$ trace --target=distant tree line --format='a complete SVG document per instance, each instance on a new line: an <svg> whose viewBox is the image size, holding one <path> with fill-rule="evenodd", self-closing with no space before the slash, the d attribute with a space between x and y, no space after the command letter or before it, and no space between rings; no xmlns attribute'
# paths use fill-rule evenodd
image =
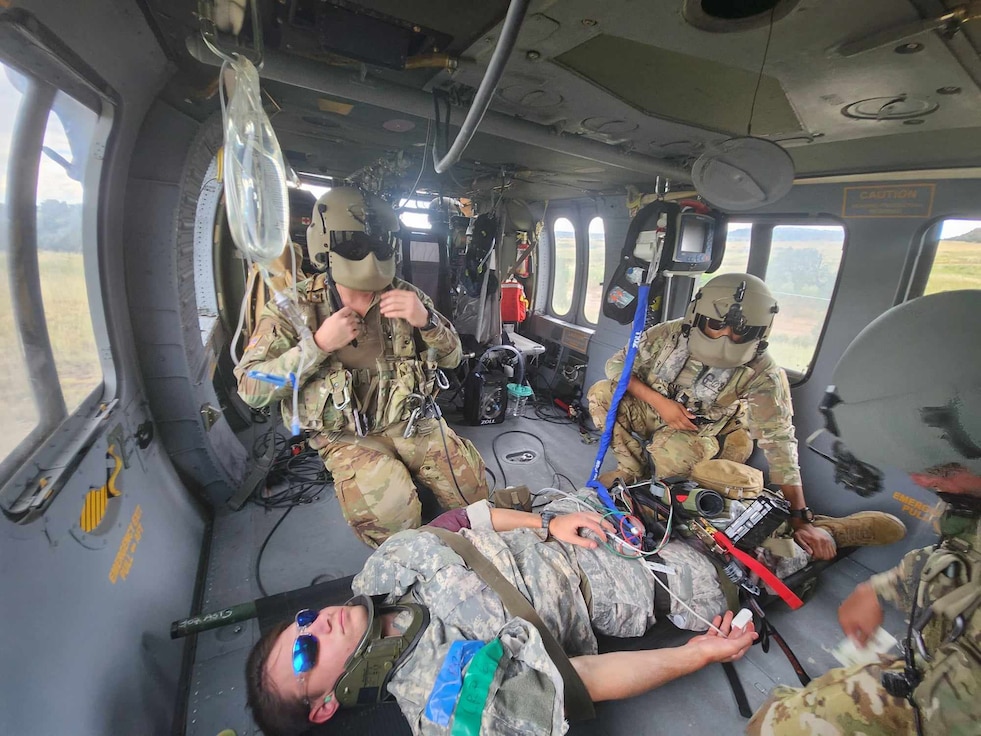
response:
<svg viewBox="0 0 981 736"><path fill-rule="evenodd" d="M38 206L37 229L38 250L62 252L82 252L82 203L72 204L55 200L44 200ZM8 212L6 203L0 203L0 252L6 252L8 248Z"/></svg>
<svg viewBox="0 0 981 736"><path fill-rule="evenodd" d="M946 238L948 240L952 240L962 242L981 243L981 228L976 228L963 234Z"/></svg>

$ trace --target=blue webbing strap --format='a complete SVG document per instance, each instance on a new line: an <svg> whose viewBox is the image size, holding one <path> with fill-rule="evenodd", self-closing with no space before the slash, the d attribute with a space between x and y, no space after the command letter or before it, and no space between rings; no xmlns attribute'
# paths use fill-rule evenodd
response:
<svg viewBox="0 0 981 736"><path fill-rule="evenodd" d="M644 331L647 308L649 285L643 284L638 287L637 306L632 325L632 333L621 374L612 399L611 405L606 418L604 430L599 442L597 454L590 478L586 485L596 491L601 501L609 508L618 514L622 513L616 508L608 490L596 479L610 444L620 402L627 389L632 373L632 368L641 336Z"/></svg>

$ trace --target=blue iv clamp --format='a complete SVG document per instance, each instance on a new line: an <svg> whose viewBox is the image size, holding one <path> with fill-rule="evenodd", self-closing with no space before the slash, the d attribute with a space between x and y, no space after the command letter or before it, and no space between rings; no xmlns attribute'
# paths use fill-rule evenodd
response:
<svg viewBox="0 0 981 736"><path fill-rule="evenodd" d="M296 378L294 373L290 373L286 376L280 376L256 370L251 370L246 373L247 377L269 383L279 388L294 387Z"/></svg>

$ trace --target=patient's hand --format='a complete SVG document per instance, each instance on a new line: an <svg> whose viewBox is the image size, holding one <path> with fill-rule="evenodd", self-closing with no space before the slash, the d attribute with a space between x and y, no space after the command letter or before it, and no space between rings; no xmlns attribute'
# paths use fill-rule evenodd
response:
<svg viewBox="0 0 981 736"><path fill-rule="evenodd" d="M686 643L685 648L692 648L699 657L703 658L706 664L716 662L732 662L741 658L758 637L752 622L748 623L744 629L732 628L731 623L734 615L733 611L727 611L724 616L716 616L713 621L713 626L720 630L721 634L712 628L705 634L694 637Z"/></svg>
<svg viewBox="0 0 981 736"><path fill-rule="evenodd" d="M551 536L558 540L591 549L597 548L598 544L595 540L583 536L582 532L591 532L601 539L605 539L605 531L615 532L614 526L598 514L593 512L576 512L555 516L549 524L549 532Z"/></svg>

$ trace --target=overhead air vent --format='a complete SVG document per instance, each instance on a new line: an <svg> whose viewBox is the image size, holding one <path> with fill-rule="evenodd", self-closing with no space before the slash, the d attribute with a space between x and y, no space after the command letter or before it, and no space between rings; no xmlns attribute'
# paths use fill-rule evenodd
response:
<svg viewBox="0 0 981 736"><path fill-rule="evenodd" d="M705 31L716 33L743 31L766 26L783 18L795 8L800 0L685 0L682 12L683 17L690 25Z"/></svg>
<svg viewBox="0 0 981 736"><path fill-rule="evenodd" d="M842 109L842 114L854 119L880 121L885 120L906 120L923 117L932 113L939 109L939 103L927 100L902 95L894 97L879 97L862 100L849 104Z"/></svg>

